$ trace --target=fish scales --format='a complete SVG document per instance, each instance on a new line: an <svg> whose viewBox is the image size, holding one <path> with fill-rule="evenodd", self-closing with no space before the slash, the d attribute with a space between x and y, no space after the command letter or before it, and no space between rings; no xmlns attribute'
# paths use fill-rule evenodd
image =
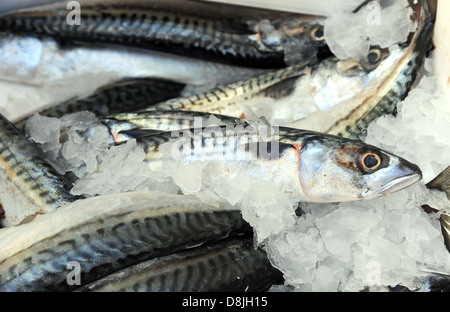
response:
<svg viewBox="0 0 450 312"><path fill-rule="evenodd" d="M354 110L347 115L344 119L356 121L337 123L327 132L342 135L345 130L350 138L356 138L365 131L370 122L382 115L395 113L397 104L407 97L411 86L414 82L426 56L427 51L431 47L431 43L433 28L433 24L431 21L431 16L425 16L423 23L425 23L422 29L417 32L417 38L414 38L404 57L396 65L398 69L392 72L389 76L379 88L382 92L377 93L375 97L369 97L363 101L362 106L368 104L373 108L364 110L362 115L359 110Z"/></svg>
<svg viewBox="0 0 450 312"><path fill-rule="evenodd" d="M148 291L164 292L201 291L266 291L273 283L282 279L282 273L271 266L266 254L262 249L254 247L252 237L226 239L197 248L154 259L140 263L105 277L93 283L83 287L76 291L117 291L121 292Z"/></svg>
<svg viewBox="0 0 450 312"><path fill-rule="evenodd" d="M215 207L204 204L194 198L165 194L165 199L160 195L147 201L120 207L106 214L101 212L83 221L77 221L62 230L37 241L25 248L10 252L0 262L0 291L17 291L68 290L72 288L66 282L67 271L66 267L69 262L74 261L79 262L81 269L81 280L83 284L94 281L97 277L109 274L128 265L147 259L168 254L217 239L248 231L250 226L243 220L239 210L225 206ZM46 226L43 217L50 218L49 214L33 221L35 227ZM69 210L57 212L64 214Z"/></svg>
<svg viewBox="0 0 450 312"><path fill-rule="evenodd" d="M197 57L204 57L223 62L239 63L245 66L268 67L286 67L286 55L289 55L291 64L303 58L315 57L316 52L326 46L324 39L312 36L318 28L322 29L321 17L316 17L282 13L265 12L261 14L239 8L224 13L212 4L204 4L208 9L215 10L215 14L202 15L192 9L163 8L151 3L145 6L98 6L84 5L80 15L81 25L70 25L67 21L68 10L58 7L41 10L37 9L14 12L0 17L0 29L18 33L34 33L55 37L65 41L99 42L132 46ZM296 54L290 52L295 49Z"/></svg>
<svg viewBox="0 0 450 312"><path fill-rule="evenodd" d="M201 94L197 94L186 98L182 97L173 99L160 103L148 108L148 110L188 110L213 113L222 114L222 110L227 115L238 117L242 117L242 108L237 103L243 100L248 101L254 98L268 96L266 89L274 86L278 84L291 83L289 79L304 75L305 71L309 70L304 68L309 62L304 63L292 66L282 69L262 74L256 77L234 83L227 86L221 86L207 92Z"/></svg>
<svg viewBox="0 0 450 312"><path fill-rule="evenodd" d="M78 198L71 195L68 189L69 186L67 180L56 172L44 159L39 149L31 142L26 139L4 116L0 116L0 135L1 189L0 200L5 212L6 223L10 225L19 223L26 218L38 213L43 213L51 211L57 208L74 201Z"/></svg>
<svg viewBox="0 0 450 312"><path fill-rule="evenodd" d="M267 131L258 132L252 127L246 128L242 125L234 126L219 126L163 132L136 138L137 144L144 149L146 161L151 171L162 172L169 168L191 164L197 161L204 162L208 167L208 173L220 181L225 181L236 174L243 174L256 181L269 184L299 201L322 202L330 202L354 200L384 196L408 186L421 179L421 171L417 166L399 157L357 140L353 140L312 131L281 127L279 133Z"/></svg>
<svg viewBox="0 0 450 312"><path fill-rule="evenodd" d="M428 1L420 1L415 10L418 27L414 34L408 42L394 45L386 49L372 47L364 59L340 61L336 58L330 58L317 63L306 63L301 66L288 68L263 74L257 77L217 88L211 92L207 92L188 97L181 97L158 104L148 109L198 111L244 118L247 107L258 110L257 100L267 98L284 100L273 103L273 116L266 116L272 124L279 119L283 125L292 120L287 126L297 128L306 129L343 136L348 138L357 139L365 130L369 123L381 115L395 113L397 104L406 97L431 46L431 41L434 25L433 14L430 10ZM303 98L296 99L296 90L304 90ZM379 56L373 60L373 55Z"/></svg>
<svg viewBox="0 0 450 312"><path fill-rule="evenodd" d="M211 116L216 117L220 125L239 125L246 126L250 125L244 120L239 118L229 116L206 113L207 112L185 111L156 110L152 111L147 111L124 113L117 114L100 117L101 122L107 126L116 143L121 143L131 138L163 131L172 131L198 127L207 124Z"/></svg>
<svg viewBox="0 0 450 312"><path fill-rule="evenodd" d="M145 108L153 103L157 103L179 95L183 91L185 84L154 78L131 78L122 80L95 90L92 94L86 97L75 97L61 103L39 111L40 115L45 116L59 118L66 114L87 110L99 115L130 112ZM23 131L28 117L26 117L14 123L18 129Z"/></svg>
<svg viewBox="0 0 450 312"><path fill-rule="evenodd" d="M430 1L424 0L417 3L415 10L418 27L408 46L402 56L397 62L389 74L377 88L374 94L363 99L359 105L340 117L334 120L329 128L323 132L340 135L355 139L364 132L370 122L382 115L395 113L397 104L401 102L408 95L410 88L416 79L418 72L424 61L427 53L432 47L432 36L434 28L435 13L430 6Z"/></svg>

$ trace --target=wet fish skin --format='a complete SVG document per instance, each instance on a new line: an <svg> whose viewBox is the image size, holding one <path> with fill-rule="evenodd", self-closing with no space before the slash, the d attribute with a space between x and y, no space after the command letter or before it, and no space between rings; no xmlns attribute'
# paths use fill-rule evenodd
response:
<svg viewBox="0 0 450 312"><path fill-rule="evenodd" d="M241 237L222 240L206 245L166 256L145 261L105 277L91 284L84 286L76 291L113 292L204 292L208 291L221 292L229 291L234 292L242 292L265 291L274 283L282 280L282 273L276 269L272 267L265 252L261 248L256 249L253 245L253 237Z"/></svg>
<svg viewBox="0 0 450 312"><path fill-rule="evenodd" d="M324 110L324 106L331 107L352 97L363 91L371 82L381 76L386 69L382 65L379 69L375 66L369 70L361 69L353 70L351 74L344 73L338 68L342 62L333 56L318 63L313 61L300 64L286 68L270 71L251 78L215 88L209 91L188 96L183 96L159 103L146 110L179 110L205 112L241 118L245 118L249 107L258 109L257 101L269 98L275 100L273 118L284 120L294 120L305 117L313 111ZM290 106L295 106L295 110L290 107L285 110L280 104L281 100L289 101ZM299 96L294 92L299 89L305 93ZM394 55L389 57L393 63L398 56Z"/></svg>
<svg viewBox="0 0 450 312"><path fill-rule="evenodd" d="M20 223L26 218L36 214L49 212L74 201L78 198L70 194L68 181L60 175L46 162L37 146L36 146L26 138L2 115L0 115L0 167L1 187L0 200L5 213L4 225L15 225Z"/></svg>
<svg viewBox="0 0 450 312"><path fill-rule="evenodd" d="M390 47L388 56L385 48L379 51L380 59L374 65L361 60L356 63L352 61L350 69L362 67L363 71L357 69L358 74L347 77L346 70L343 75L341 67L350 66L346 62L335 59L327 59L317 64L313 62L302 66L288 68L263 74L255 78L220 87L211 91L188 97L181 97L158 104L148 109L171 110L189 110L226 115L234 117L245 118L245 107L259 99L269 97L277 100L286 98L293 93L296 88L312 89L311 96L332 107L322 111L317 111L297 121L287 124L290 127L306 129L343 136L349 138L356 139L364 132L369 123L381 115L395 113L396 105L406 96L431 45L432 32L434 24L433 15L428 6L428 1L424 0L419 3L420 8L416 8L416 13L418 20L418 28L408 45L402 44ZM310 82L318 76L318 82ZM314 90L322 90L317 95ZM368 64L373 67L364 69ZM348 92L349 88L355 92ZM354 85L355 91L350 87ZM282 116L290 118L293 116Z"/></svg>
<svg viewBox="0 0 450 312"><path fill-rule="evenodd" d="M395 112L396 105L406 96L431 45L433 22L425 0L422 9L416 12L418 19L418 28L410 44L398 44L385 49L374 46L362 60L341 60L331 57L318 63L311 62L303 67L285 69L298 73L288 75L280 70L263 74L251 80L242 81L189 97L181 97L158 104L151 109L199 111L245 118L245 113L248 107L259 109L256 100L268 98L275 99L272 119L267 116L271 122L281 120L283 125L339 135L355 139L365 130L370 122L381 115ZM290 106L299 106L296 110L290 109L286 115L283 101L287 101ZM369 56L373 53L379 56L374 60ZM302 90L297 100L297 90Z"/></svg>
<svg viewBox="0 0 450 312"><path fill-rule="evenodd" d="M77 285L68 285L66 280L68 272L67 264L72 261L78 262L81 270L81 284L86 284L131 264L157 256L161 256L219 239L247 232L251 227L242 219L241 212L236 208L222 204L217 207L205 204L194 197L169 194L146 193L121 194L117 200L117 195L82 200L49 214L37 217L32 223L9 229L0 240L2 255L0 262L0 291L63 291L73 289ZM65 219L67 224L55 226L49 226L60 222ZM21 244L17 245L20 240L26 240Z"/></svg>
<svg viewBox="0 0 450 312"><path fill-rule="evenodd" d="M432 47L432 36L434 28L435 14L432 10L432 4L433 0L423 0L418 2L415 10L418 22L418 27L405 54L396 64L395 68L379 87L374 96L369 96L363 100L360 107L368 106L364 109L354 109L340 119L334 121L327 132L332 134L343 135L350 138L357 138L364 133L369 123L382 115L396 113L396 106L400 102L407 96L410 89L415 80L428 52Z"/></svg>
<svg viewBox="0 0 450 312"><path fill-rule="evenodd" d="M129 139L158 132L173 131L184 129L195 128L197 123L202 127L207 124L211 116L217 118L222 125L239 125L248 126L248 123L242 119L234 117L203 112L187 111L176 111L155 110L151 111L147 111L124 113L114 114L99 118L104 125L108 127L109 131L114 139L115 143L125 142Z"/></svg>
<svg viewBox="0 0 450 312"><path fill-rule="evenodd" d="M433 179L426 184L427 188L439 190L444 192L450 201L450 166L449 166L441 172ZM439 220L441 224L441 228L442 234L444 238L444 242L447 249L450 253L450 212L446 211L442 211L440 215ZM422 208L427 212L438 212L438 210L431 207L427 205L423 205Z"/></svg>
<svg viewBox="0 0 450 312"><path fill-rule="evenodd" d="M60 104L52 106L38 112L42 116L54 117L59 118L66 114L87 110L99 115L115 114L135 111L147 107L153 103L157 103L180 95L184 88L185 84L154 78L131 78L121 80L99 88L90 95L86 97L78 97L67 100ZM14 123L18 129L23 131L28 116Z"/></svg>
<svg viewBox="0 0 450 312"><path fill-rule="evenodd" d="M437 189L442 191L446 193L448 199L450 199L450 166L448 166L440 173L433 179L426 184L427 188L432 189Z"/></svg>
<svg viewBox="0 0 450 312"><path fill-rule="evenodd" d="M221 114L241 118L246 118L242 107L258 98L267 97L278 98L294 92L293 82L302 76L306 75L310 70L307 66L314 63L311 59L302 63L285 68L261 74L255 77L233 83L226 86L220 86L206 92L186 97L175 98L152 106L146 110L186 110Z"/></svg>
<svg viewBox="0 0 450 312"><path fill-rule="evenodd" d="M192 9L183 11L175 7L165 8L150 4L130 7L125 5L109 6L99 6L83 5L81 12L81 25L69 25L67 21L68 12L65 7L57 6L53 9L42 9L37 8L6 14L0 18L0 30L18 33L31 33L55 37L65 41L76 41L125 45L203 58L213 59L217 61L256 67L273 68L282 67L300 61L304 58L314 57L318 50L326 47L323 35L322 17L302 16L293 14L266 12L262 15L254 14L255 10L246 10L239 7L227 13L212 4L203 4L215 14L201 15ZM204 7L203 12L207 11Z"/></svg>
<svg viewBox="0 0 450 312"><path fill-rule="evenodd" d="M91 92L96 88L108 81L133 77L152 77L169 80L196 86L214 86L220 83L228 83L253 76L258 73L264 72L264 69L255 69L239 66L225 65L220 63L163 53L155 51L108 45L98 45L60 46L53 38L11 34L0 32L0 52L2 59L0 66L0 72L2 80L44 88L56 84L62 88L69 88L68 93L80 95L84 92ZM54 101L61 100L55 96ZM89 83L85 86L87 78Z"/></svg>
<svg viewBox="0 0 450 312"><path fill-rule="evenodd" d="M290 194L298 201L321 202L332 202L365 199L388 195L415 183L422 178L420 168L404 159L357 140L351 140L336 136L306 130L282 128L279 136L273 134L261 140L251 129L216 126L206 131L201 131L206 129L196 129L167 132L138 137L136 140L146 153L146 160L151 171L162 171L164 167L172 163L185 164L200 161L212 163L218 178L228 172L238 172L268 183Z"/></svg>

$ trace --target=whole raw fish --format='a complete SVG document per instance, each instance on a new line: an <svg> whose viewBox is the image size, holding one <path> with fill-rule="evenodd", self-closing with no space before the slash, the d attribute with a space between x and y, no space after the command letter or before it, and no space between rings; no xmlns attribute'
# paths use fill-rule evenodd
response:
<svg viewBox="0 0 450 312"><path fill-rule="evenodd" d="M271 266L266 254L262 249L254 247L252 237L234 238L221 240L211 244L139 263L102 278L77 290L80 291L111 292L115 291L122 292L146 292L150 291L165 292L183 292L187 291L198 292L212 291L221 292L244 292L265 291L275 282L282 280L282 273Z"/></svg>
<svg viewBox="0 0 450 312"><path fill-rule="evenodd" d="M323 34L322 17L310 16L207 3L191 3L187 6L177 1L154 1L134 5L128 4L92 5L88 3L81 5L78 13L79 23L74 23L68 18L73 16L65 5L57 4L53 6L36 7L0 16L0 31L51 36L65 42L105 43L143 48L213 60L263 68L284 66L315 57L321 48L326 48Z"/></svg>
<svg viewBox="0 0 450 312"><path fill-rule="evenodd" d="M47 214L38 216L30 223L0 230L0 291L54 291L69 290L88 283L127 266L144 260L169 254L219 239L247 232L250 226L244 221L238 208L223 204L216 206L205 204L195 197L161 193L143 192L133 192L80 200ZM80 285L68 283L68 274L72 271L67 267L71 263L77 263L79 270Z"/></svg>
<svg viewBox="0 0 450 312"><path fill-rule="evenodd" d="M338 136L298 129L280 128L280 134L263 127L261 131L241 125L237 126L214 126L159 133L138 137L136 142L143 147L146 154L146 161L151 171L160 171L169 166L189 164L198 161L214 165L209 173L218 179L237 174L243 174L260 182L265 182L291 195L298 201L323 202L333 202L366 199L387 195L404 188L420 180L422 176L418 167L404 159L358 140L350 140Z"/></svg>

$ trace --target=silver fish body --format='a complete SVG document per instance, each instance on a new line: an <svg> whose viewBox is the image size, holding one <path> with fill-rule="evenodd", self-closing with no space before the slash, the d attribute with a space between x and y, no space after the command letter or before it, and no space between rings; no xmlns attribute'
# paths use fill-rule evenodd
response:
<svg viewBox="0 0 450 312"><path fill-rule="evenodd" d="M39 115L59 118L66 114L87 110L98 115L103 115L135 111L146 107L153 102L157 103L164 100L178 96L183 90L185 85L180 83L154 78L136 78L120 80L97 89L90 96L72 98L61 103L39 111ZM16 127L23 132L27 118L23 118L15 123Z"/></svg>
<svg viewBox="0 0 450 312"><path fill-rule="evenodd" d="M27 10L10 13L0 17L0 30L19 33L31 33L50 36L67 41L118 44L198 57L247 66L264 67L280 67L313 57L320 48L326 47L323 36L322 17L307 16L230 6L221 6L209 3L192 3L186 6L176 1L152 1L148 3L136 5L83 5L80 14L80 25L68 23L68 11L65 6L55 5L52 10L45 6L41 9L37 7Z"/></svg>
<svg viewBox="0 0 450 312"><path fill-rule="evenodd" d="M365 199L384 196L413 184L421 179L421 171L417 166L397 156L362 142L305 130L282 128L279 134L269 132L267 137L265 132L256 133L254 129L241 126L214 126L209 128L166 132L137 138L138 144L143 147L150 170L161 171L172 164L188 164L198 161L213 164L213 171L208 172L219 179L238 173L247 175L258 181L267 183L291 195L298 201L325 202L332 202Z"/></svg>
<svg viewBox="0 0 450 312"><path fill-rule="evenodd" d="M185 111L176 111L154 110L152 111L147 111L123 113L108 115L104 117L100 117L102 124L106 125L113 138L115 143L120 143L132 138L138 137L142 135L146 135L152 132L158 132L173 131L192 128L201 128L216 121L216 125L242 125L247 126L248 124L245 120L235 117L207 113L203 112ZM214 117L214 121L210 121L210 117Z"/></svg>
<svg viewBox="0 0 450 312"><path fill-rule="evenodd" d="M369 86L376 83L380 78L399 57L399 52L386 55L383 49L374 48L367 53L378 53L379 57L371 63L361 67L364 60L356 61L342 61L334 57L328 58L319 62L312 62L294 65L287 68L264 73L248 79L221 86L202 93L171 99L148 108L148 110L177 110L205 112L241 118L252 118L256 115L264 115L272 124L283 125L304 118L318 111L325 111L338 104L353 99ZM342 63L350 63L354 67L343 69Z"/></svg>
<svg viewBox="0 0 450 312"><path fill-rule="evenodd" d="M226 84L251 77L266 70L235 66L153 51L116 46L84 46L62 47L50 38L37 38L30 36L13 35L0 33L0 56L2 60L0 64L0 89L4 97L5 114L13 121L26 117L36 111L49 108L50 105L58 105L63 101L83 98L92 94L99 88L108 88L107 86L123 79L150 78L169 80L183 84L189 84L191 88L206 90L221 84ZM26 99L17 102L17 93ZM24 102L33 101L33 106ZM149 100L148 105L153 102Z"/></svg>
<svg viewBox="0 0 450 312"><path fill-rule="evenodd" d="M124 269L83 287L76 291L113 292L186 292L203 292L207 291L224 292L228 291L235 292L249 292L266 290L274 283L282 279L282 273L271 266L266 254L262 249L253 247L253 238L244 237L221 240L204 246L146 261Z"/></svg>
<svg viewBox="0 0 450 312"><path fill-rule="evenodd" d="M362 92L352 99L340 103L325 111L316 112L304 119L289 124L289 126L302 128L313 129L317 131L340 135L350 138L357 138L364 133L369 123L382 115L395 113L397 104L405 98L415 80L428 52L432 47L432 43L435 15L432 4L433 0L424 0L418 2L414 7L417 29L406 47L402 44L397 46L385 60L380 63L381 69L386 65L376 82L370 84Z"/></svg>
<svg viewBox="0 0 450 312"><path fill-rule="evenodd" d="M143 193L135 192L84 199L50 213L37 217L30 223L0 231L0 291L26 291L69 290L81 285L72 285L67 282L68 264L73 263L79 264L80 283L84 285L131 264L151 258L168 254L208 242L248 231L250 226L242 219L241 212L236 208L223 204L212 206L203 203L195 197L169 194L147 192Z"/></svg>
<svg viewBox="0 0 450 312"><path fill-rule="evenodd" d="M146 110L180 110L212 113L240 118L252 118L264 115L271 123L279 125L291 124L298 128L309 129L326 133L337 117L335 111L341 110L345 113L365 99L386 77L405 53L405 49L398 47L392 47L390 52L385 52L381 49L374 48L367 53L378 53L379 57L373 64L368 64L367 68L355 69L355 65L361 67L362 61L342 61L334 57L326 59L318 63L305 63L261 74L255 77L223 86L219 86L208 91L190 96L183 96L150 106ZM353 67L342 69L344 63L351 63Z"/></svg>
<svg viewBox="0 0 450 312"><path fill-rule="evenodd" d="M301 77L307 74L311 70L306 67L311 62L304 62L289 67L261 74L246 80L240 81L224 86L219 86L206 92L186 97L175 98L155 105L148 108L148 110L182 110L204 112L226 115L239 118L245 118L246 107L255 101L262 98L269 97L273 99L278 99L291 94L294 90L295 82Z"/></svg>
<svg viewBox="0 0 450 312"><path fill-rule="evenodd" d="M27 217L31 217L37 214L50 212L77 199L77 197L71 195L69 191L69 184L65 178L60 175L46 162L39 149L14 127L7 119L0 115L0 184L1 188L0 195L0 199L4 212L4 216L3 225L16 225L24 221Z"/></svg>
<svg viewBox="0 0 450 312"><path fill-rule="evenodd" d="M213 113L242 118L254 118L247 113L264 115L272 124L285 125L291 127L329 133L357 139L371 121L384 114L395 113L396 105L406 97L411 86L414 81L428 51L431 47L431 41L434 24L434 18L428 2L424 0L419 2L415 9L418 28L409 42L394 45L386 49L373 47L364 59L340 61L336 58L327 59L317 64L311 63L263 74L251 79L216 88L211 91L187 97L176 98L156 105L148 109L173 110L188 110Z"/></svg>

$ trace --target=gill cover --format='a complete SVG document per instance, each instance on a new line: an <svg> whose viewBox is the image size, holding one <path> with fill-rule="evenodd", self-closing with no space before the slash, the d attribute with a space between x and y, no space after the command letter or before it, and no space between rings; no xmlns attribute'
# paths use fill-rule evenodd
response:
<svg viewBox="0 0 450 312"><path fill-rule="evenodd" d="M307 199L314 202L347 201L362 199L367 199L384 196L409 186L420 180L422 176L419 167L397 156L365 143L332 136L325 137L313 136L302 145L299 163L299 178L303 193Z"/></svg>

